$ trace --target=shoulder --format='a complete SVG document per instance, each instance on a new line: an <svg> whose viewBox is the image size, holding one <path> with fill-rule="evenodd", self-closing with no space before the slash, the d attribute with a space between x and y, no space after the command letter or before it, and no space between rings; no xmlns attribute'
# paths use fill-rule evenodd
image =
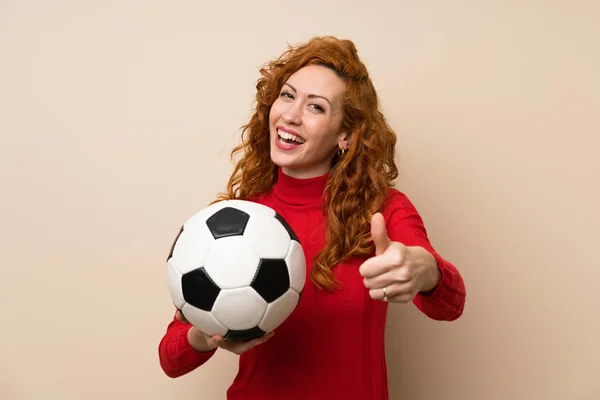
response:
<svg viewBox="0 0 600 400"><path fill-rule="evenodd" d="M395 188L390 188L384 205L381 211L385 219L389 234L394 236L403 240L408 240L407 236L421 236L426 235L426 230L423 220L416 207L406 194Z"/></svg>
<svg viewBox="0 0 600 400"><path fill-rule="evenodd" d="M403 192L394 187L388 188L388 193L384 204L381 211L386 217L394 213L402 210L412 212L416 212L416 209L414 205L407 195Z"/></svg>

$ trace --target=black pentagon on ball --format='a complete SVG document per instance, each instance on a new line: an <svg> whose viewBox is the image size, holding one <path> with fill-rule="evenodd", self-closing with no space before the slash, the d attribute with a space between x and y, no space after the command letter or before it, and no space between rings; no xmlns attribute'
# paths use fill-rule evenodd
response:
<svg viewBox="0 0 600 400"><path fill-rule="evenodd" d="M223 237L239 235L243 235L245 229L250 217L248 214L238 209L230 207L225 207L215 213L207 219L206 223L211 233L216 240Z"/></svg>
<svg viewBox="0 0 600 400"><path fill-rule="evenodd" d="M211 311L215 301L220 291L220 289L207 274L203 267L187 273L182 276L182 291L184 299L187 303L197 308L207 311Z"/></svg>
<svg viewBox="0 0 600 400"><path fill-rule="evenodd" d="M169 260L173 255L174 248L177 241L181 235L185 227L181 226L179 231L174 239L170 249L169 254L167 258L167 263Z"/></svg>
<svg viewBox="0 0 600 400"><path fill-rule="evenodd" d="M291 239L296 241L300 244L300 241L298 237L291 227L283 217L277 213L276 213L275 217L284 227L288 233Z"/></svg>
<svg viewBox="0 0 600 400"><path fill-rule="evenodd" d="M245 342L257 338L264 336L267 333L257 327L245 330L229 330L223 338L233 342Z"/></svg>
<svg viewBox="0 0 600 400"><path fill-rule="evenodd" d="M290 286L290 278L285 260L281 259L261 259L255 276L251 284L251 286L263 299L269 303L274 301L288 291Z"/></svg>

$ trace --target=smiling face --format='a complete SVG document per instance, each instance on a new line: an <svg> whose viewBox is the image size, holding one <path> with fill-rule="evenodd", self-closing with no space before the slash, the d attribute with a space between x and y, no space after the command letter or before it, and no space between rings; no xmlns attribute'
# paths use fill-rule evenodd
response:
<svg viewBox="0 0 600 400"><path fill-rule="evenodd" d="M281 89L278 97L271 107L269 119L270 137L270 153L272 161L283 169L287 175L298 178L309 178L325 174L330 170L332 158L339 149L348 147L349 136L341 130L343 114L341 102L345 87L344 81L331 69L317 65L310 65L299 70L291 76Z"/></svg>

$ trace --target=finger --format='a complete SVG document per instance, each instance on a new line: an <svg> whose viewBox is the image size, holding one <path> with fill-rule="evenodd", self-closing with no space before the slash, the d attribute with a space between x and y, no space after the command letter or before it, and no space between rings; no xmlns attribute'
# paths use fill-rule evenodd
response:
<svg viewBox="0 0 600 400"><path fill-rule="evenodd" d="M223 337L219 335L208 336L207 334L207 343L210 347L214 347L219 346L219 348L222 341L223 341Z"/></svg>
<svg viewBox="0 0 600 400"><path fill-rule="evenodd" d="M274 331L272 331L259 338L255 339L256 343L255 345L259 345L264 343L274 336Z"/></svg>
<svg viewBox="0 0 600 400"><path fill-rule="evenodd" d="M410 282L393 283L388 286L384 286L385 288L385 297L384 294L383 288L375 288L369 290L369 294L372 299L379 300L385 300L386 297L388 301L395 298L408 296L412 299L414 296L414 281L408 281Z"/></svg>
<svg viewBox="0 0 600 400"><path fill-rule="evenodd" d="M274 332L271 332L259 338L253 339L247 342L232 342L227 340L223 340L219 342L219 347L233 352L237 354L241 354L265 342L271 338L274 334Z"/></svg>
<svg viewBox="0 0 600 400"><path fill-rule="evenodd" d="M259 338L254 339L249 342L248 341L249 348L247 349L250 349L262 344L263 344L271 338L274 334L274 332L269 332L271 333L268 333Z"/></svg>
<svg viewBox="0 0 600 400"><path fill-rule="evenodd" d="M410 277L406 276L405 277L401 270L400 272L394 269L372 277L365 278L363 281L366 288L371 289L380 289L391 285L397 283L404 283L409 281Z"/></svg>
<svg viewBox="0 0 600 400"><path fill-rule="evenodd" d="M363 262L359 268L359 274L365 278L372 278L376 276L384 274L391 270L393 264L388 259L389 258L384 255L372 257Z"/></svg>
<svg viewBox="0 0 600 400"><path fill-rule="evenodd" d="M375 247L375 254L378 255L382 254L390 245L391 241L388 236L384 216L380 213L376 213L372 216L371 223L371 234Z"/></svg>
<svg viewBox="0 0 600 400"><path fill-rule="evenodd" d="M412 302L416 295L415 293L406 293L404 294L398 295L390 298L388 296L387 301L391 303L407 303Z"/></svg>

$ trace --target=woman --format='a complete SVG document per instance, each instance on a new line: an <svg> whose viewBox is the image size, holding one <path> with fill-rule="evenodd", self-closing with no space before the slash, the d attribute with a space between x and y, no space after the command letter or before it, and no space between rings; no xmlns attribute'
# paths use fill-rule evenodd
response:
<svg viewBox="0 0 600 400"><path fill-rule="evenodd" d="M160 343L159 350L161 366L169 377L176 377L188 373L208 361L218 348L240 354L239 371L227 394L229 399L346 399L388 399L384 338L388 302L414 303L419 310L432 319L452 321L462 315L465 299L465 287L458 270L432 248L419 214L406 196L391 186L398 173L394 158L396 136L379 110L377 93L352 41L323 37L289 49L278 59L264 67L257 88L255 113L243 131L242 142L232 153L243 153L232 174L226 191L219 199L245 199L268 205L283 216L300 238L307 259L308 277L299 306L275 332L246 343L231 343L218 336L208 337L191 325L177 312Z"/></svg>

